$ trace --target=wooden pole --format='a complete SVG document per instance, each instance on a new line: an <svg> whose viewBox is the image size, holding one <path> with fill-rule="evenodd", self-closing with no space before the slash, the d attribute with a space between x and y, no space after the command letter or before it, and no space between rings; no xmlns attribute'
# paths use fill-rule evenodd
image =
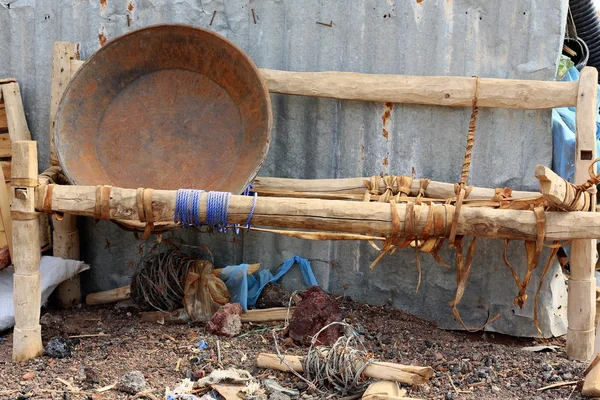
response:
<svg viewBox="0 0 600 400"><path fill-rule="evenodd" d="M390 203L310 199L279 198L257 197L252 220L252 225L337 232L393 234L393 229ZM39 186L36 191L36 209L40 211L53 211L95 217L104 214L114 220L139 220L138 210L143 210L143 203L137 204L137 190L112 187L78 186L68 186L54 185L50 191L48 186ZM462 207L456 230L458 235L520 240L535 240L537 221L533 211L498 209L479 207ZM600 213L578 212L547 212L546 217L546 240L585 239L600 238ZM430 205L415 205L411 218L414 222L414 234L421 238L426 236L443 237L448 235L454 212L453 205L434 204L434 229L425 232L430 211ZM154 190L152 200L154 221L173 221L177 190ZM228 214L230 223L242 224L246 222L254 200L251 196L231 195ZM396 204L399 220L399 237L406 231L407 204ZM205 220L207 194L203 193L200 199L201 219Z"/></svg>
<svg viewBox="0 0 600 400"><path fill-rule="evenodd" d="M75 48L72 43L64 42L56 42L54 45L51 84L50 125L50 165L55 166L59 165L55 150L53 133L56 114L60 100L67 86L75 72L81 65L72 63L76 56ZM52 220L54 229L53 236L53 255L60 258L77 260L80 258L79 237L77 226L77 216L66 214L60 220L53 216ZM81 303L81 294L80 277L78 273L70 279L60 284L54 294L59 307L69 307Z"/></svg>
<svg viewBox="0 0 600 400"><path fill-rule="evenodd" d="M572 241L570 262L571 268L571 274L569 278L568 305L567 355L574 359L583 361L590 360L593 356L594 337L595 297L596 279L595 281L596 246L597 240L584 239ZM589 178L588 169L590 164L596 157L596 117L598 113L597 104L597 94L598 72L594 67L585 67L580 74L578 97L576 113L576 127L575 182L584 182ZM596 195L591 195L591 211L595 211ZM598 213L588 213L580 218L586 220Z"/></svg>
<svg viewBox="0 0 600 400"><path fill-rule="evenodd" d="M566 180L559 176L549 168L538 164L535 171L535 175L540 183L540 191L545 200L547 200L549 204L561 209L569 211L592 211L592 193L587 191L582 193L578 198L576 195L576 190L574 186Z"/></svg>
<svg viewBox="0 0 600 400"><path fill-rule="evenodd" d="M35 141L15 141L13 145L13 158L11 184L12 188L12 213L14 258L13 262L15 270L14 279L14 292L13 297L14 303L15 325L13 336L13 361L21 361L36 357L43 353L40 324L41 290L39 228L38 215L35 211L34 202L34 188L37 183L37 149Z"/></svg>
<svg viewBox="0 0 600 400"><path fill-rule="evenodd" d="M264 177L257 177L253 183L253 190L260 195L277 195L281 197L305 197L320 198L320 194L332 195L337 194L343 199L342 195L363 195L366 190L365 181L370 181L370 177L335 179L299 179ZM425 191L424 197L445 199L455 197L454 184L434 181L430 181ZM496 193L496 189L474 187L469 195L468 199L491 199ZM512 198L534 198L540 196L539 192L519 191L512 191ZM411 184L410 196L418 196L421 185L422 179L414 179ZM384 180L380 178L380 187L382 192L385 187ZM294 193L310 193L310 196L295 196Z"/></svg>
<svg viewBox="0 0 600 400"><path fill-rule="evenodd" d="M306 96L353 100L449 106L459 106L472 107L477 78L441 76L413 76L370 74L347 72L296 72L260 69L261 74L270 92ZM573 106L577 104L578 82L529 81L523 80L480 78L477 106L482 107L528 109L547 109L566 106Z"/></svg>
<svg viewBox="0 0 600 400"><path fill-rule="evenodd" d="M367 367L365 369L363 374L367 377L400 382L412 385L426 383L434 374L432 367L422 367L375 361ZM260 353L257 358L257 366L260 368L268 368L283 371L289 371L288 366L282 362L276 354ZM302 357L290 355L285 355L285 360L288 365L292 367L294 371L303 372Z"/></svg>

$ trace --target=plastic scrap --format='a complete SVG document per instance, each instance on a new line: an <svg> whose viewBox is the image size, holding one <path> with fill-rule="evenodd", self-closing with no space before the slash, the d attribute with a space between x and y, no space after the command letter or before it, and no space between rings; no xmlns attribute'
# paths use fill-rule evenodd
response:
<svg viewBox="0 0 600 400"><path fill-rule="evenodd" d="M285 261L275 276L268 270L260 270L249 276L247 274L248 264L244 264L233 266L228 266L221 271L219 278L226 284L231 296L230 302L240 304L245 312L250 307L254 307L259 296L263 288L270 282L275 282L288 272L294 264L298 264L305 282L307 286L318 286L318 284L312 270L310 263L307 259L298 256L294 256Z"/></svg>
<svg viewBox="0 0 600 400"><path fill-rule="evenodd" d="M553 159L552 164L552 168L557 174L570 182L578 184L584 182L573 182L575 168L576 140L576 107L561 107L552 110ZM571 67L563 77L561 81L579 81L579 72L575 67ZM596 118L597 131L596 129L597 147L597 151L600 156L600 126L600 115L597 113ZM600 108L600 88L599 91L599 101L598 105Z"/></svg>

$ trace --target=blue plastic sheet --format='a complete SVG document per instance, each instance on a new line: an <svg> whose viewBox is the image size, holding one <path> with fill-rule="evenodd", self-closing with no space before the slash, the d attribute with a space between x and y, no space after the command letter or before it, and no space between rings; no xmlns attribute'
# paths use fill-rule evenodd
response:
<svg viewBox="0 0 600 400"><path fill-rule="evenodd" d="M573 182L575 166L576 126L576 107L563 107L553 109L552 114L553 154L552 168L557 174L571 182L578 184L584 182ZM579 72L575 67L571 67L561 81L579 81ZM600 116L597 112L596 119L597 123L596 138L600 140ZM597 140L597 148L598 154L600 157L600 142ZM600 108L600 88L599 91L599 101L598 105Z"/></svg>
<svg viewBox="0 0 600 400"><path fill-rule="evenodd" d="M268 270L260 270L249 276L247 274L249 264L244 264L233 266L228 266L222 270L219 277L226 285L229 291L231 298L230 303L239 303L245 312L250 307L254 307L259 296L266 284L270 282L275 282L288 272L294 264L298 265L307 286L319 286L312 271L310 263L307 259L298 256L294 256L284 262L279 271L274 275Z"/></svg>

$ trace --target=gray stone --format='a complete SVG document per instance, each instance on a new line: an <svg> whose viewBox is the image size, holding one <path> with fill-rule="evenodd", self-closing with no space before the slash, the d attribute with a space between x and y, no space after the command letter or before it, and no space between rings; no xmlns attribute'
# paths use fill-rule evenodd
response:
<svg viewBox="0 0 600 400"><path fill-rule="evenodd" d="M147 383L144 376L142 372L138 371L131 371L124 374L120 377L117 385L117 389L124 392L134 395L138 393L147 389Z"/></svg>
<svg viewBox="0 0 600 400"><path fill-rule="evenodd" d="M573 379L573 374L569 372L563 374L563 379L567 381L569 381Z"/></svg>
<svg viewBox="0 0 600 400"><path fill-rule="evenodd" d="M62 358L71 357L71 348L64 338L60 337L53 337L46 346L45 351L46 355L52 358L57 358L61 359Z"/></svg>

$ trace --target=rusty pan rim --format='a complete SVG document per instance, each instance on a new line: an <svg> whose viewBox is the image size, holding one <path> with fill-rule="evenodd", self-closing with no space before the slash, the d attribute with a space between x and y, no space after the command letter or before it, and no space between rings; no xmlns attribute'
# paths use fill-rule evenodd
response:
<svg viewBox="0 0 600 400"><path fill-rule="evenodd" d="M62 114L70 88L89 63L94 61L100 54L105 51L119 41L129 36L135 35L141 32L161 28L173 28L197 30L214 36L222 41L226 45L230 46L239 53L242 58L246 60L252 70L256 75L261 85L265 100L265 104L267 115L267 137L261 153L261 160L246 182L244 187L248 187L253 182L264 164L270 146L273 117L272 107L269 90L263 77L259 69L249 55L236 44L226 37L218 33L208 29L188 24L174 23L166 24L152 24L118 36L110 40L102 47L91 55L90 58L83 63L73 76L67 85L57 108L53 132L54 145L57 158L64 175L70 185L81 185L81 183L74 182L65 164L60 151L60 137L59 130ZM173 222L173 226L177 225Z"/></svg>

